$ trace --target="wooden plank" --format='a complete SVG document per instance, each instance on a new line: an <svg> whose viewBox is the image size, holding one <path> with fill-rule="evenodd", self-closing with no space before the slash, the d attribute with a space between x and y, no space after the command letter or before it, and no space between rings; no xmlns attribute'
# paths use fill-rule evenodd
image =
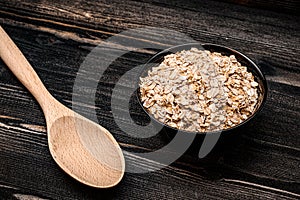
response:
<svg viewBox="0 0 300 200"><path fill-rule="evenodd" d="M290 13L299 14L300 5L298 0L288 0L284 1L280 0L223 0L221 1L228 2L236 4L239 4L251 7L259 8L276 11L277 12L283 12Z"/></svg>
<svg viewBox="0 0 300 200"><path fill-rule="evenodd" d="M223 44L245 52L260 65L267 77L270 89L269 97L264 110L258 116L240 135L220 146L217 152L206 159L199 161L193 155L187 154L170 166L162 170L147 174L127 174L121 184L115 188L107 190L97 190L81 185L69 177L58 168L49 154L45 129L43 114L35 101L1 62L0 63L0 171L0 198L9 199L17 199L21 196L31 195L44 199L97 199L101 198L116 199L124 198L133 199L202 199L249 199L253 198L276 199L299 199L299 150L300 142L298 137L300 112L299 75L299 31L294 16L252 9L236 6L227 7L225 3L205 2L206 6L191 2L184 4L128 1L124 2L109 1L83 3L78 0L71 4L67 1L59 3L48 2L38 3L14 0L9 2L0 2L0 22L20 47L52 94L65 105L71 107L72 97L72 89L78 68L93 46L124 29L146 25L154 25L180 30L198 40ZM113 133L123 148L132 151L144 151L156 149L160 142L157 138L152 141L133 139L120 130L115 124L110 107L111 92L118 79L133 66L143 63L156 52L137 52L133 51L121 58L109 67L104 78L99 81L97 98L102 99L96 102L98 121ZM140 168L156 166L152 161L141 161L129 154L126 159L133 165ZM95 106L76 102L82 109L82 114L90 116ZM138 105L133 102L132 111L136 118L144 118L142 114L136 111ZM136 41L146 38L144 34L135 34ZM163 41L162 47L172 45L174 41ZM153 36L149 44L160 40ZM119 102L125 101L120 95ZM80 7L72 6L81 3ZM129 85L122 85L129 88L133 86ZM125 49L124 45L117 48ZM130 126L129 121L123 121Z"/></svg>

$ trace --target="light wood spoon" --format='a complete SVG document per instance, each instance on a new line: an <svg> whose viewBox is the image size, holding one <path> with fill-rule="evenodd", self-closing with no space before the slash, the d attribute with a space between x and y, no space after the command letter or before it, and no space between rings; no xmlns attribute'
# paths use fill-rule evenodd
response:
<svg viewBox="0 0 300 200"><path fill-rule="evenodd" d="M0 56L9 68L26 88L27 88L36 99L40 105L45 115L47 125L48 141L49 148L52 156L56 162L64 171L77 180L87 185L99 188L106 188L114 186L120 182L124 174L125 168L125 163L122 151L118 144L111 134L103 127L85 118L66 107L56 100L48 91L45 87L32 67L18 48L6 33L0 25Z"/></svg>

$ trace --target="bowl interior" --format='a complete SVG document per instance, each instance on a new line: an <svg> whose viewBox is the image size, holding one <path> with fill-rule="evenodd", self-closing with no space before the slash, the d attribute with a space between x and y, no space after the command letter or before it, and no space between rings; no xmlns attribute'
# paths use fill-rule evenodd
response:
<svg viewBox="0 0 300 200"><path fill-rule="evenodd" d="M184 50L190 50L193 46L201 50L208 50L212 52L217 52L227 56L233 55L236 57L237 61L241 63L242 65L247 67L247 71L251 72L254 76L255 80L258 84L258 101L256 105L255 110L246 120L239 124L230 128L221 131L228 131L232 129L236 128L246 123L254 117L261 109L266 99L267 93L267 85L266 80L264 76L258 66L251 60L240 52L224 46L212 44L206 44L193 43L172 47L161 52L152 57L145 65L139 77L146 77L149 70L163 62L164 56ZM138 101L141 106L146 113L156 122L173 130L178 130L163 123L158 120L144 108L143 104L140 98L139 86L137 92ZM201 134L209 132L196 132ZM183 132L189 132L184 130L179 130ZM139 84L140 79L137 83ZM208 133L213 133L212 131Z"/></svg>

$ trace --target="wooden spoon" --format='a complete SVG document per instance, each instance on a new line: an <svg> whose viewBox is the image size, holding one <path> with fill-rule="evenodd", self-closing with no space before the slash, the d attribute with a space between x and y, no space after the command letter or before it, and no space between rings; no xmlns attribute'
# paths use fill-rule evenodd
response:
<svg viewBox="0 0 300 200"><path fill-rule="evenodd" d="M48 91L45 87L32 67L18 48L6 33L0 25L0 56L10 69L20 81L31 93L36 99L40 105L44 113L46 119L48 136L48 143L51 154L55 161L64 171L77 180L87 185L99 188L106 188L114 186L120 182L124 174L125 168L125 163L123 154L118 144L111 134L103 127L85 118L66 107L56 100Z"/></svg>

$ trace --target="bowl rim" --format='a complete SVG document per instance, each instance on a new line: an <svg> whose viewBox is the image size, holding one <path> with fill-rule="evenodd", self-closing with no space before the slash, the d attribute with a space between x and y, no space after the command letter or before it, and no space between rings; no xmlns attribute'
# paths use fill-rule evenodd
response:
<svg viewBox="0 0 300 200"><path fill-rule="evenodd" d="M184 44L172 46L161 51L157 53L148 60L143 66L140 71L138 75L138 80L135 82L137 83L136 96L139 104L142 108L145 113L156 123L160 124L163 127L165 127L172 130L173 131L199 135L213 134L218 133L229 132L238 128L244 125L254 118L261 111L265 104L268 94L268 85L266 79L264 75L258 66L248 57L242 53L234 49L221 45L210 43L187 43L185 44ZM140 80L140 79L145 71L145 66L155 60L162 56L162 55L167 53L172 52L171 50L183 48L182 50L188 50L184 48L188 47L192 48L197 46L201 46L204 50L208 50L204 47L207 46L211 46L224 49L224 50L229 51L232 53L237 54L242 57L248 62L250 63L255 70L259 77L253 75L260 80L261 80L263 88L261 92L262 98L260 105L258 107L255 112L250 115L246 120L230 128L213 131L201 132L189 131L175 128L168 125L160 121L147 111L142 102L140 98L139 86ZM174 53L178 51L173 52Z"/></svg>

